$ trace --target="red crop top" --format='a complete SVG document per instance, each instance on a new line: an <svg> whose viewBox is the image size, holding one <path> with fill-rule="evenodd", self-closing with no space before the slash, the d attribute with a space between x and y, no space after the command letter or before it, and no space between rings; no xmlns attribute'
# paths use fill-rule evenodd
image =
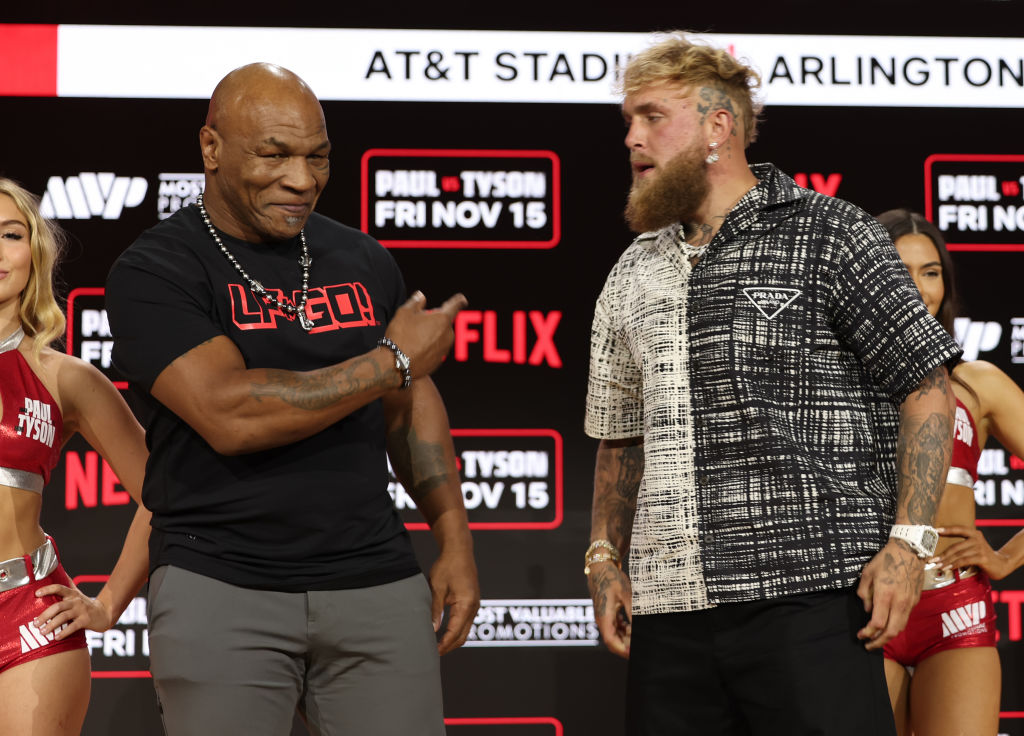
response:
<svg viewBox="0 0 1024 736"><path fill-rule="evenodd" d="M0 342L0 400L3 404L0 419L0 484L40 493L59 459L62 435L62 417L57 403L32 370L17 347L24 333L19 329L16 333Z"/></svg>
<svg viewBox="0 0 1024 736"><path fill-rule="evenodd" d="M957 398L956 403L953 444L951 463L947 476L947 483L972 487L977 480L978 475L977 469L981 451L979 446L975 424L970 413L961 401Z"/></svg>

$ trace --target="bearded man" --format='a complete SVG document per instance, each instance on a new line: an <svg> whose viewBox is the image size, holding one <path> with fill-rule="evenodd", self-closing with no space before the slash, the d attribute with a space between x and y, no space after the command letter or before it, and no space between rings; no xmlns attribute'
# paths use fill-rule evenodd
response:
<svg viewBox="0 0 1024 736"><path fill-rule="evenodd" d="M429 377L453 342L452 318L466 302L460 294L429 312L419 291L406 301L403 278L390 254L372 238L312 211L328 179L330 143L322 109L311 89L292 72L270 64L253 64L231 71L215 88L199 138L205 173L204 196L143 234L119 258L108 277L107 306L116 341L113 358L145 405L149 455L142 495L151 511L149 608L151 667L168 736L280 735L289 733L297 707L313 734L444 734L438 657L464 643L480 599L471 541L445 408ZM434 533L441 552L426 581L389 494L386 454Z"/></svg>
<svg viewBox="0 0 1024 736"><path fill-rule="evenodd" d="M584 562L598 625L607 648L628 659L627 732L632 735L697 734L894 734L880 647L902 629L920 591L924 559L935 549L931 523L950 456L953 402L947 371L961 351L927 311L889 239L873 218L847 202L805 190L771 164L748 165L745 152L755 133L757 73L725 52L675 33L630 60L621 83L633 182L625 214L637 236L610 273L595 307L585 429L600 441L595 474L591 541ZM629 575L621 568L627 549Z"/></svg>

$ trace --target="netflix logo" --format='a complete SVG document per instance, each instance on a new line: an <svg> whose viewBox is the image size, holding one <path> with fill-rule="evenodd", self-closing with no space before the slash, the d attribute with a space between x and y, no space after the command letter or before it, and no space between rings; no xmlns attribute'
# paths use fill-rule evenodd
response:
<svg viewBox="0 0 1024 736"><path fill-rule="evenodd" d="M561 310L545 312L533 310L515 310L510 314L489 310L463 310L456 317L454 325L454 361L465 362L478 358L487 363L507 363L536 366L546 365L551 368L562 368L563 363L555 343L554 336L562 317Z"/></svg>
<svg viewBox="0 0 1024 736"><path fill-rule="evenodd" d="M95 451L90 450L85 452L67 451L64 456L65 498L65 509L74 510L80 507L89 508L127 505L132 501L128 492L124 490L116 473L107 462Z"/></svg>

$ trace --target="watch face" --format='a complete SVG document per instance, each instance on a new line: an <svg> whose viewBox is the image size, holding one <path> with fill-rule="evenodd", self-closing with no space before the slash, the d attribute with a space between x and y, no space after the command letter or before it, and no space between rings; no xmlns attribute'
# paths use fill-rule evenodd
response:
<svg viewBox="0 0 1024 736"><path fill-rule="evenodd" d="M923 547L927 549L930 553L934 553L940 536L931 528L922 530L921 543Z"/></svg>

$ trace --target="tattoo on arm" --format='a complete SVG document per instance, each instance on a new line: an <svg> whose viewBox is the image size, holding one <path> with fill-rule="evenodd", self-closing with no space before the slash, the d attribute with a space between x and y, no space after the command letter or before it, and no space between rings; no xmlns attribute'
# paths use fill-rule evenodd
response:
<svg viewBox="0 0 1024 736"><path fill-rule="evenodd" d="M948 371L943 367L939 367L925 376L917 390L918 394L917 399L919 400L926 397L933 391L937 391L944 395L948 394L949 390Z"/></svg>
<svg viewBox="0 0 1024 736"><path fill-rule="evenodd" d="M621 573L618 569L610 566L595 566L588 577L588 583L594 603L595 613L600 614L606 611L608 604L608 590Z"/></svg>
<svg viewBox="0 0 1024 736"><path fill-rule="evenodd" d="M606 528L612 542L624 552L631 536L633 519L635 515L637 498L644 467L644 450L642 444L603 449L599 451L595 477L595 492L593 514L594 527Z"/></svg>
<svg viewBox="0 0 1024 736"><path fill-rule="evenodd" d="M947 465L944 445L951 437L947 417L934 413L908 435L902 432L899 466L901 489L905 498L910 524L931 524L942 491Z"/></svg>
<svg viewBox="0 0 1024 736"><path fill-rule="evenodd" d="M439 443L421 440L413 427L404 424L389 433L387 444L390 459L398 477L411 485L407 490L418 506L431 492L449 482L451 468L447 461L444 447Z"/></svg>
<svg viewBox="0 0 1024 736"><path fill-rule="evenodd" d="M361 356L346 364L303 373L271 369L266 370L266 383L251 383L250 394L258 401L268 398L274 398L297 408L310 411L321 410L346 397L358 394L382 383L383 374L378 363L368 356Z"/></svg>
<svg viewBox="0 0 1024 736"><path fill-rule="evenodd" d="M952 428L949 413L926 408L924 414L915 410L919 403L929 398L940 399L944 407L952 400L946 370L940 367L928 375L901 408L897 454L899 493L898 504L905 507L909 524L931 524L944 487L952 440Z"/></svg>

